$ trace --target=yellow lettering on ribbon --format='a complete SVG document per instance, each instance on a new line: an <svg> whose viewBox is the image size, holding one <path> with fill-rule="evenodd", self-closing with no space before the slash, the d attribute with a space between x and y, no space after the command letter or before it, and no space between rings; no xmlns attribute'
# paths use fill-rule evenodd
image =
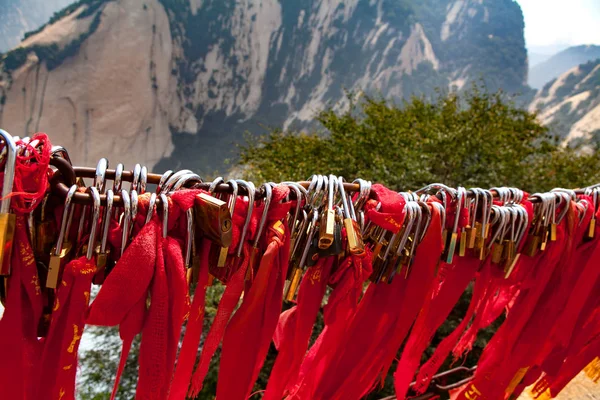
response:
<svg viewBox="0 0 600 400"><path fill-rule="evenodd" d="M29 282L34 285L35 291L37 296L39 296L41 291L40 290L39 280L37 275L33 275L32 280Z"/></svg>
<svg viewBox="0 0 600 400"><path fill-rule="evenodd" d="M310 276L310 280L312 285L313 285L318 282L320 282L322 271L321 273L321 268L317 268Z"/></svg>
<svg viewBox="0 0 600 400"><path fill-rule="evenodd" d="M74 331L73 338L67 350L69 353L73 353L74 351L75 346L80 339L81 339L81 335L78 335L79 327L75 324L73 324L73 329Z"/></svg>
<svg viewBox="0 0 600 400"><path fill-rule="evenodd" d="M467 390L466 389L465 395L466 399L471 400L476 400L480 398L481 394L481 392L476 388L474 384L471 384Z"/></svg>

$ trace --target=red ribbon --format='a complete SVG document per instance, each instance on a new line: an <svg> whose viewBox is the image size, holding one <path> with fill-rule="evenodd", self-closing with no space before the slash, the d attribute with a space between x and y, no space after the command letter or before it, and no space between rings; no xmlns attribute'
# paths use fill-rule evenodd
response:
<svg viewBox="0 0 600 400"><path fill-rule="evenodd" d="M273 340L279 352L270 375L264 398L266 400L278 400L282 398L285 390L291 383L297 379L301 364L307 350L314 323L317 317L334 261L334 257L325 257L318 260L317 264L306 271L298 290L297 305L281 314Z"/></svg>
<svg viewBox="0 0 600 400"><path fill-rule="evenodd" d="M54 304L52 318L47 338L44 343L44 348L40 368L40 380L35 399L53 399L57 398L66 400L75 398L75 380L77 368L77 353L81 338L83 334L85 313L89 303L92 280L96 271L96 267L93 260L88 260L83 256L68 263L64 268L63 279L58 289Z"/></svg>
<svg viewBox="0 0 600 400"><path fill-rule="evenodd" d="M43 300L34 257L28 238L24 220L22 216L17 216L11 263L12 263L12 273L8 280L8 290L4 313L0 323L0 353L2 357L0 364L0 398L7 399L34 399L33 393L37 383L36 377L43 344L38 342L37 334L38 324L42 315Z"/></svg>

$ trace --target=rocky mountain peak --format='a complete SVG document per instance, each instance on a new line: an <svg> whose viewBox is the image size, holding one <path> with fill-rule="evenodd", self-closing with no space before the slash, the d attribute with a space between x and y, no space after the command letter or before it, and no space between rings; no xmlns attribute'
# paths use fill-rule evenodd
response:
<svg viewBox="0 0 600 400"><path fill-rule="evenodd" d="M511 0L319 0L297 0L292 2L270 0L81 0L36 34L23 41L22 47L3 56L3 79L0 83L0 125L20 136L41 128L49 132L56 141L73 148L75 163L93 164L100 155L112 154L111 159L124 162L133 158L160 169L182 164L208 173L222 167L224 158L234 155L233 147L245 130L261 134L265 127L303 128L313 119L315 112L328 104L343 104L346 90L360 90L397 99L432 93L435 88L461 87L482 77L490 89L521 90L526 79L526 54L523 37L523 18L519 6Z"/></svg>

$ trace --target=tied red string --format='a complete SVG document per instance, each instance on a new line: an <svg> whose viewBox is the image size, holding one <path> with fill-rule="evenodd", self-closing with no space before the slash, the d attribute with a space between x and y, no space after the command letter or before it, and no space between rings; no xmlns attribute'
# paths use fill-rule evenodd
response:
<svg viewBox="0 0 600 400"><path fill-rule="evenodd" d="M52 319L47 337L45 340L40 369L40 379L35 399L62 399L66 400L75 398L75 380L77 368L77 354L81 338L83 334L85 314L89 304L91 284L96 268L93 260L88 260L83 256L68 263L65 267L63 274L63 279L58 288L53 309Z"/></svg>
<svg viewBox="0 0 600 400"><path fill-rule="evenodd" d="M0 399L35 399L33 392L37 384L38 365L41 355L43 343L38 342L37 334L38 324L42 315L43 300L34 257L27 235L24 218L17 215L11 262L12 266L12 273L8 280L8 292L3 316L0 320L0 353L2 357L0 364Z"/></svg>
<svg viewBox="0 0 600 400"><path fill-rule="evenodd" d="M50 172L49 165L52 146L48 137L45 133L36 133L29 143L40 141L35 148L21 140L16 143L18 147L24 149L16 157L15 173L12 191L9 195L11 199L11 208L16 212L25 214L33 211L39 204L48 191L48 180Z"/></svg>

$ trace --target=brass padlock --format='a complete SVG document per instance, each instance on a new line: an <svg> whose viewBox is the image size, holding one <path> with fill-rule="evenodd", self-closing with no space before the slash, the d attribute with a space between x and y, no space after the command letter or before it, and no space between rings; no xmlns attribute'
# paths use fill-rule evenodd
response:
<svg viewBox="0 0 600 400"><path fill-rule="evenodd" d="M56 230L55 221L52 219L47 219L46 212L46 208L49 195L47 195L44 199L40 207L40 221L35 228L35 236L34 251L37 259L44 258L50 253L56 234Z"/></svg>
<svg viewBox="0 0 600 400"><path fill-rule="evenodd" d="M50 253L50 260L45 285L46 288L56 289L59 282L60 282L63 269L69 259L72 248L73 247L68 237L70 233L70 228L73 214L72 203L72 199L77 190L77 185L72 185L69 190L66 197L61 222L58 239L56 244L52 249Z"/></svg>
<svg viewBox="0 0 600 400"><path fill-rule="evenodd" d="M540 249L541 241L541 236L538 234L533 234L529 235L523 249L524 254L525 254L530 257L535 257Z"/></svg>
<svg viewBox="0 0 600 400"><path fill-rule="evenodd" d="M590 223L587 231L587 235L586 235L588 239L593 239L595 236L595 234L596 220L594 216L590 221Z"/></svg>
<svg viewBox="0 0 600 400"><path fill-rule="evenodd" d="M286 301L291 302L295 299L302 275L302 269L298 268L299 267L294 267L292 271L292 275L288 285L287 281L286 284L287 287L285 293L285 297Z"/></svg>
<svg viewBox="0 0 600 400"><path fill-rule="evenodd" d="M334 240L334 236L336 215L333 204L334 190L334 184L336 180L335 176L330 175L328 183L328 189L327 193L328 197L327 207L321 216L318 245L319 249L328 249L332 244Z"/></svg>
<svg viewBox="0 0 600 400"><path fill-rule="evenodd" d="M468 225L465 229L466 233L466 248L470 249L474 249L477 236L476 235L476 228L469 226Z"/></svg>
<svg viewBox="0 0 600 400"><path fill-rule="evenodd" d="M504 264L504 270L506 273L511 266L516 255L516 246L514 241L508 239L503 241L504 247L504 252L503 256Z"/></svg>
<svg viewBox="0 0 600 400"><path fill-rule="evenodd" d="M237 199L238 191L238 186L236 180L230 180L226 183L232 187L232 192L228 200L228 206L230 211L230 215L233 215ZM217 267L221 268L225 267L226 262L228 255L229 250L229 246L220 246L217 261Z"/></svg>
<svg viewBox="0 0 600 400"><path fill-rule="evenodd" d="M195 201L195 216L200 233L205 237L223 247L227 247L231 244L232 238L232 226L231 213L225 202L207 194L201 193L196 196Z"/></svg>
<svg viewBox="0 0 600 400"><path fill-rule="evenodd" d="M11 199L10 194L13 188L16 160L16 145L12 136L5 131L0 129L0 135L5 142L6 156L2 192L2 200L0 200L0 276L6 276L10 275L11 265L11 259L16 222L16 215L10 213L11 203Z"/></svg>
<svg viewBox="0 0 600 400"><path fill-rule="evenodd" d="M492 263L499 264L501 263L503 258L504 247L503 243L495 242L492 247L491 254L491 259Z"/></svg>
<svg viewBox="0 0 600 400"><path fill-rule="evenodd" d="M112 222L112 213L114 201L114 194L111 188L106 191L106 204L104 211L102 230L102 238L99 246L96 246L96 263L97 269L94 281L95 284L102 284L106 276L106 272L110 254L110 248L107 247L108 241L108 236L111 220Z"/></svg>
<svg viewBox="0 0 600 400"><path fill-rule="evenodd" d="M343 184L343 180L341 178L337 180L338 184L338 189L342 199L344 219L343 223L346 230L348 247L347 250L353 255L362 255L365 251L364 242L363 242L360 228L357 222L353 219L351 215L348 201Z"/></svg>
<svg viewBox="0 0 600 400"><path fill-rule="evenodd" d="M467 245L467 233L465 229L462 229L460 237L459 251L459 255L460 257L464 257L466 253Z"/></svg>

